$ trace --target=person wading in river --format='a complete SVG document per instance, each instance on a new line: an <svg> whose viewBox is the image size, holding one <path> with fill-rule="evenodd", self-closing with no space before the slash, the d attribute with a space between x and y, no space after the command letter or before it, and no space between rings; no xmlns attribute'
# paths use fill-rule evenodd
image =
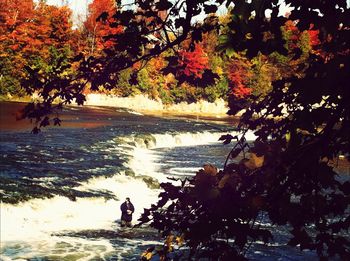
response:
<svg viewBox="0 0 350 261"><path fill-rule="evenodd" d="M130 198L126 198L126 201L122 204L121 205L121 213L122 211L121 220L121 226L123 227L128 226L126 227L131 227L132 215L134 211L134 207L132 203L130 202Z"/></svg>

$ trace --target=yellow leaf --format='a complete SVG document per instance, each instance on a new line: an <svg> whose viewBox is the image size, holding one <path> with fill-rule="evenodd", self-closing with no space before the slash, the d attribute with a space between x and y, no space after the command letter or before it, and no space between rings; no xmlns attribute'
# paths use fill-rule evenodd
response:
<svg viewBox="0 0 350 261"><path fill-rule="evenodd" d="M224 73L222 67L218 66L215 71L218 75L222 75Z"/></svg>
<svg viewBox="0 0 350 261"><path fill-rule="evenodd" d="M216 177L211 175L207 175L209 174L204 171L206 170L201 170L196 174L195 179L195 184L196 188L209 188L215 184L216 182Z"/></svg>
<svg viewBox="0 0 350 261"><path fill-rule="evenodd" d="M259 157L254 153L250 153L250 157L249 160L244 161L244 164L247 168L252 169L260 168L263 165L264 161L264 155L260 157Z"/></svg>
<svg viewBox="0 0 350 261"><path fill-rule="evenodd" d="M285 136L287 144L290 140L291 138L291 133L289 132L287 132Z"/></svg>
<svg viewBox="0 0 350 261"><path fill-rule="evenodd" d="M153 258L153 253L148 251L144 251L146 252L142 253L141 257L147 260L151 260L152 256Z"/></svg>
<svg viewBox="0 0 350 261"><path fill-rule="evenodd" d="M182 246L184 242L184 234L180 235L182 236L176 237L176 241L179 246Z"/></svg>
<svg viewBox="0 0 350 261"><path fill-rule="evenodd" d="M251 33L247 33L245 36L245 38L249 40L252 39L252 34Z"/></svg>
<svg viewBox="0 0 350 261"><path fill-rule="evenodd" d="M167 235L166 242L165 243L168 248L170 249L172 244L172 242L174 238L174 236L173 235L169 235L168 237Z"/></svg>

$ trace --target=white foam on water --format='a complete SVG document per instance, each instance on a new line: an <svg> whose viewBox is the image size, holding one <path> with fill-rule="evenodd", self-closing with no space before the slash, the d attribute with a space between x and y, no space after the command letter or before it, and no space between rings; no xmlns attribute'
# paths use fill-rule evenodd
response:
<svg viewBox="0 0 350 261"><path fill-rule="evenodd" d="M210 144L219 144L223 142L218 139L223 135L229 134L227 132L223 133L224 132L199 132L195 133L187 132L188 133L170 134L153 134L156 140L155 148L175 147L180 146L194 146ZM250 141L257 139L253 132L246 132L245 138ZM236 132L232 132L231 135L236 135L240 138L242 135Z"/></svg>
<svg viewBox="0 0 350 261"><path fill-rule="evenodd" d="M165 176L161 173L160 174L158 166L153 163L161 157L155 152L149 149L140 147L134 147L131 154L132 156L128 163L126 164L137 176L146 175L144 176L149 176L153 178L155 178L161 182L165 180Z"/></svg>
<svg viewBox="0 0 350 261"><path fill-rule="evenodd" d="M173 175L180 175L180 176L185 174L187 175L192 173L194 176L196 173L200 168L196 167L184 167L182 168L178 167L174 167L169 170L169 173Z"/></svg>
<svg viewBox="0 0 350 261"><path fill-rule="evenodd" d="M149 176L156 179L160 182L164 182L169 181L164 174L160 172L160 167L162 163L160 162L161 156L157 152L157 148L170 148L184 146L195 146L199 145L220 143L218 140L223 133L201 132L195 133L185 132L187 133L167 134L153 134L146 136L139 136L122 138L127 144L134 144L134 146L128 146L128 150L131 157L126 165L134 172L136 176Z"/></svg>
<svg viewBox="0 0 350 261"><path fill-rule="evenodd" d="M57 233L77 231L104 229L115 230L115 221L121 218L120 204L129 196L135 207L134 220L141 216L144 208L148 208L157 201L158 190L152 190L140 179L136 176L149 176L157 179L161 182L167 179L159 170L159 165L155 162L160 160L161 155L157 152L157 148L161 148L181 146L192 146L217 143L220 136L228 133L216 133L204 132L202 133L156 134L151 135L145 144L143 138L126 138L125 141L133 141L135 146L129 144L121 145L116 143L116 150L110 153L129 153L130 159L126 164L135 174L136 178L124 175L120 173L108 178L103 177L93 178L84 183L76 189L84 191L89 190L110 190L119 200L98 198L78 198L75 202L59 195L49 199L34 199L14 205L2 203L0 217L0 230L2 260L8 259L10 255L5 255L7 246L18 243L28 246L23 251L19 250L19 254L11 256L17 258L24 257L24 259L39 256L53 250L62 238L51 235ZM80 245L88 244L93 245L94 240L88 240L83 243L77 243L78 238L69 238L64 241ZM104 245L109 252L112 246L108 240L98 243ZM79 259L80 260L87 260L92 256Z"/></svg>
<svg viewBox="0 0 350 261"><path fill-rule="evenodd" d="M49 238L51 233L63 230L74 230L91 228L92 226L99 227L102 222L102 205L104 209L110 202L105 202L101 199L77 199L76 203L64 197L57 196L53 198L44 200L40 199L33 199L27 202L16 205L3 204L1 208L1 218L2 222L1 227L1 237L3 241L26 240L35 240L38 238Z"/></svg>
<svg viewBox="0 0 350 261"><path fill-rule="evenodd" d="M164 148L169 147L169 148L181 146L194 146L207 144L214 143L219 143L219 141L218 140L223 133L203 132L196 133L192 133L188 132L189 133L169 134L152 134L155 138L156 142L154 148Z"/></svg>
<svg viewBox="0 0 350 261"><path fill-rule="evenodd" d="M128 196L135 202L136 210L135 216L141 213L144 206L148 206L156 198L157 192L148 188L144 181L121 175L116 175L109 178L100 177L91 179L76 189L83 190L109 190L118 197L121 201L111 200L106 201L102 198L79 198L74 202L65 197L58 196L48 199L33 199L16 205L1 203L1 237L2 241L6 241L35 239L39 237L45 237L51 233L66 230L94 229L99 228L108 228L112 222L120 217L119 204ZM136 175L145 175L162 179L161 173L158 173L154 162L159 159L160 155L157 155L156 148L166 147L198 145L210 142L217 142L219 135L214 133L186 133L177 135L165 134L157 134L153 135L156 142L148 148L140 144L135 147L131 153L132 156L128 164L130 168L134 171Z"/></svg>
<svg viewBox="0 0 350 261"><path fill-rule="evenodd" d="M220 144L223 142L218 139L228 133L216 132L196 132L198 133L184 132L186 133L169 134L152 134L146 137L126 137L121 139L129 144L133 142L134 146L128 144L128 152L131 158L126 165L137 175L146 175L158 179L159 182L169 181L164 174L160 172L161 159L161 155L157 154L157 148L169 148L189 146L195 146L211 144ZM256 136L252 132L248 132L245 136L248 141L256 140ZM174 174L183 174L179 168L174 170ZM242 135L234 131L231 135L236 135L240 138ZM189 170L194 172L198 170L196 167ZM180 166L181 162L179 162Z"/></svg>
<svg viewBox="0 0 350 261"><path fill-rule="evenodd" d="M114 221L119 219L121 215L120 208L120 204L127 197L131 198L136 208L135 219L142 213L144 207L149 207L151 203L155 201L157 197L157 191L149 189L143 181L120 175L117 175L111 178L94 178L77 189L85 190L96 189L110 190L117 196L119 200L105 200L102 198L79 198L74 202L65 197L60 196L56 196L50 199L32 199L26 202L15 205L1 203L1 241L30 240L35 240L38 238L49 238L51 233L55 233L67 230L102 229L110 229Z"/></svg>
<svg viewBox="0 0 350 261"><path fill-rule="evenodd" d="M121 203L124 202L126 197L129 197L134 205L135 206L134 219L135 221L143 212L143 208L150 207L151 204L154 203L157 198L159 191L148 188L146 183L141 180L135 179L132 177L128 177L124 175L116 175L110 178L99 177L90 179L88 182L83 184L79 189L86 190L90 189L95 190L108 190L117 196L118 200L110 200L106 201L106 203L110 201L115 203L111 207L105 210L104 216L109 218L105 220L107 227L112 222L119 219L121 215L120 206Z"/></svg>
<svg viewBox="0 0 350 261"><path fill-rule="evenodd" d="M0 255L0 260L8 261L13 260L28 260L34 257L39 258L47 257L50 260L62 260L66 259L83 261L87 260L100 259L105 260L108 255L114 251L112 244L107 240L103 239L89 240L81 238L59 237L52 236L50 240L46 240L40 239L34 240L29 243L24 241L6 242L2 244L2 248L7 250ZM11 256L6 256L6 254Z"/></svg>
<svg viewBox="0 0 350 261"><path fill-rule="evenodd" d="M102 246L105 250L101 252L110 252L114 248L108 240L86 240L82 243L76 238L67 237L63 239L52 234L67 232L75 232L85 230L113 230L117 229L115 221L119 221L121 215L120 206L126 197L130 197L135 207L134 219L134 224L143 212L143 208L149 208L157 199L158 191L149 189L143 181L134 179L123 175L116 175L110 178L99 177L91 179L86 183L76 189L85 190L93 190L100 189L112 191L118 198L118 200L105 200L101 198L79 198L75 201L71 201L65 197L57 196L50 199L33 199L26 202L15 205L1 203L1 230L0 234L1 242L1 251L3 255L0 260L10 257L3 254L16 247L18 254L9 253L11 258L16 258L20 257L25 259L57 253L57 243L62 242L72 245L72 253L60 253L63 255L71 255L80 251L73 250L78 247L84 245L83 252L90 254L78 260L90 260ZM93 248L96 244L100 246L99 248Z"/></svg>

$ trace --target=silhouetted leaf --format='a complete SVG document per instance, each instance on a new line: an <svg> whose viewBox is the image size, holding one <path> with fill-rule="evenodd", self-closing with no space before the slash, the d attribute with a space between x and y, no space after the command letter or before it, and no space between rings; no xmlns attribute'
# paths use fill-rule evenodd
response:
<svg viewBox="0 0 350 261"><path fill-rule="evenodd" d="M33 128L31 133L36 134L40 133L41 130L39 128L35 127Z"/></svg>
<svg viewBox="0 0 350 261"><path fill-rule="evenodd" d="M86 100L86 99L85 95L81 94L78 94L75 96L76 102L78 105L83 105Z"/></svg>
<svg viewBox="0 0 350 261"><path fill-rule="evenodd" d="M185 27L184 26L186 25L186 21L185 18L181 17L176 19L175 20L175 28Z"/></svg>
<svg viewBox="0 0 350 261"><path fill-rule="evenodd" d="M159 0L158 2L157 0L156 6L157 10L161 11L169 9L174 5L169 1L167 0Z"/></svg>
<svg viewBox="0 0 350 261"><path fill-rule="evenodd" d="M44 117L44 118L40 123L40 127L45 127L49 125L50 125L49 118L48 117Z"/></svg>
<svg viewBox="0 0 350 261"><path fill-rule="evenodd" d="M219 139L219 141L223 141L224 144L228 144L233 140L231 139L235 139L237 138L235 135L235 137L229 134L225 135L222 135Z"/></svg>
<svg viewBox="0 0 350 261"><path fill-rule="evenodd" d="M130 76L129 83L132 85L137 85L138 84L137 73L132 73Z"/></svg>
<svg viewBox="0 0 350 261"><path fill-rule="evenodd" d="M217 10L218 9L216 5L204 5L204 12L208 14L211 13L215 13Z"/></svg>
<svg viewBox="0 0 350 261"><path fill-rule="evenodd" d="M58 126L56 125L61 126L61 122L62 122L59 118L55 117L54 119L53 117L54 126Z"/></svg>
<svg viewBox="0 0 350 261"><path fill-rule="evenodd" d="M108 12L102 12L96 19L96 21L106 21L108 18L108 14L109 16Z"/></svg>

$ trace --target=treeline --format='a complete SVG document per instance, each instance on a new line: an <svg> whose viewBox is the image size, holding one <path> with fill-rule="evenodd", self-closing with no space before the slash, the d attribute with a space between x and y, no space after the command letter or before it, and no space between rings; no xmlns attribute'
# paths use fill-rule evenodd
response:
<svg viewBox="0 0 350 261"><path fill-rule="evenodd" d="M297 75L301 77L307 66L307 61L310 53L317 52L318 38L318 31L312 29L300 32L293 21L288 21L281 29L281 33L288 51L283 54L276 52L266 55L260 54L252 59L248 59L245 51L240 52L234 51L229 25L233 16L220 16L220 29L204 34L200 42L192 45L190 39L152 59L135 64L132 68L125 69L120 75L117 86L111 90L106 90L103 86L99 87L100 92L105 92L123 96L128 96L136 94L145 94L154 99L160 99L165 103L174 103L182 101L192 102L202 99L213 101L219 98L226 99L232 95L243 100L247 100L258 97L262 97L269 93L272 81ZM102 17L114 13L117 8L114 0L94 0L88 7L88 14L85 20L76 29L72 21L72 11L66 6L59 7L46 4L45 1L34 2L33 0L0 0L0 95L25 95L28 90L24 90L21 86L21 81L28 78L28 71L38 73L38 79L44 80L57 72L71 76L77 73L78 65L74 57L82 54L87 60L91 56L107 56L116 44L111 36L122 32L123 28L114 25L116 17ZM162 44L163 36L158 34L148 35L155 44ZM169 68L169 63L176 64L176 70L164 73L165 68ZM216 77L207 77L209 72L214 73ZM207 19L201 23L212 23L211 19ZM89 93L89 87L84 92ZM249 34L244 36L249 39ZM272 37L266 34L266 38Z"/></svg>

